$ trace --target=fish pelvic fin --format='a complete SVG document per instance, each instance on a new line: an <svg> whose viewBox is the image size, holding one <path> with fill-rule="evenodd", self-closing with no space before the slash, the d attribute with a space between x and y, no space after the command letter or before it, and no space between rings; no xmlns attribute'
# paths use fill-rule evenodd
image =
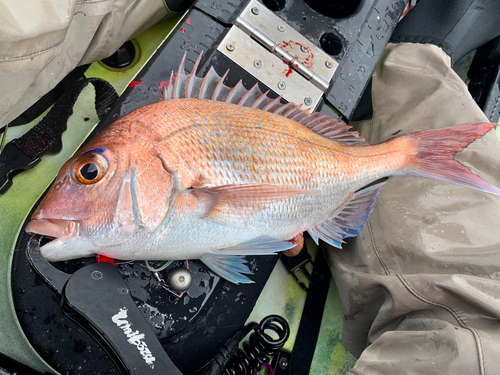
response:
<svg viewBox="0 0 500 375"><path fill-rule="evenodd" d="M477 175L471 172L469 168L453 158L454 154L461 151L478 138L483 136L497 125L492 123L475 123L428 130L403 135L392 139L387 142L400 143L400 147L406 150L406 161L401 174L425 177L445 182L449 182L497 195L500 195L500 189L485 181Z"/></svg>
<svg viewBox="0 0 500 375"><path fill-rule="evenodd" d="M246 284L255 283L244 274L252 275L253 273L246 264L246 260L243 256L231 255L208 254L200 258L202 262L206 264L209 268L223 278L235 284Z"/></svg>
<svg viewBox="0 0 500 375"><path fill-rule="evenodd" d="M213 250L208 254L204 255L201 259L205 264L220 276L231 282L238 284L242 284L253 283L253 281L243 274L254 274L244 263L245 259L242 255L273 255L279 252L293 248L295 244L268 236L262 236L252 240L231 247L218 250Z"/></svg>
<svg viewBox="0 0 500 375"><path fill-rule="evenodd" d="M314 228L307 230L313 239L317 244L318 238L334 247L341 248L344 238L355 237L360 233L369 217L370 213L372 212L376 197L380 189L386 182L380 182L358 191L351 196L344 204L334 218Z"/></svg>

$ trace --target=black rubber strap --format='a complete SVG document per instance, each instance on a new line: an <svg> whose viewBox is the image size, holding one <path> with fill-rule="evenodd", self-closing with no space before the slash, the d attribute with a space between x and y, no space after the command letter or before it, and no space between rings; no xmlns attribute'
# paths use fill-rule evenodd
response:
<svg viewBox="0 0 500 375"><path fill-rule="evenodd" d="M500 35L500 28L498 23L500 18L500 5L498 0L421 0L398 24L392 36L390 41L398 43L405 42L427 44L434 44L442 48L452 59L452 64L459 60L468 53Z"/></svg>
<svg viewBox="0 0 500 375"><path fill-rule="evenodd" d="M475 55L467 75L470 80L468 87L472 96L491 122L498 122L500 115L500 36L478 49Z"/></svg>
<svg viewBox="0 0 500 375"><path fill-rule="evenodd" d="M290 362L290 375L309 374L319 334L331 278L331 273L326 261L321 251L320 252L315 263L318 273L321 278L316 287L309 288L305 303Z"/></svg>

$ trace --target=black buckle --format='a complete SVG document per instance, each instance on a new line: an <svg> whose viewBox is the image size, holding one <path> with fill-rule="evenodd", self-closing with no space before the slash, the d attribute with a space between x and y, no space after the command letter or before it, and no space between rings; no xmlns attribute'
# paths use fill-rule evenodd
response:
<svg viewBox="0 0 500 375"><path fill-rule="evenodd" d="M39 162L40 158L38 157L34 159L25 154L12 140L4 148L0 156L0 194L4 194L12 184L12 178L18 173L24 170L29 169L36 165Z"/></svg>
<svg viewBox="0 0 500 375"><path fill-rule="evenodd" d="M291 257L285 256L281 256L281 259L287 269L290 273L295 279L302 289L307 292L309 288L307 287L305 282L298 277L299 272L303 274L309 281L309 285L313 287L317 287L318 283L322 281L322 277L319 273L307 249L306 241L304 241L303 248L300 253L295 256ZM312 273L309 272L306 267L310 263L312 267Z"/></svg>

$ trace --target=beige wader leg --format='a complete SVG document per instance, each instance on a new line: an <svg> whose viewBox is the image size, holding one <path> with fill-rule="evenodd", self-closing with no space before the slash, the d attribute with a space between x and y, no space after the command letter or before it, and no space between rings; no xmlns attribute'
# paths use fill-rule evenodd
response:
<svg viewBox="0 0 500 375"><path fill-rule="evenodd" d="M341 249L329 248L328 254L330 265L342 299L344 315L344 342L347 349L360 358L349 374L461 374L500 374L500 197L451 184L413 177L391 177L378 196L374 210L364 230ZM360 133L371 143L379 143L397 134L461 124L488 121L470 96L465 85L451 69L449 57L435 45L409 44L388 44L373 78L374 120L360 124ZM455 156L488 182L500 187L500 143L496 134L492 131Z"/></svg>

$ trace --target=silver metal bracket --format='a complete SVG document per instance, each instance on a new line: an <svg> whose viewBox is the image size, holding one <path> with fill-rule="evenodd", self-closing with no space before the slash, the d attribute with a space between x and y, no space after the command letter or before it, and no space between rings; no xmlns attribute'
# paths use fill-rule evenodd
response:
<svg viewBox="0 0 500 375"><path fill-rule="evenodd" d="M303 108L314 109L327 89L338 65L336 61L256 0L251 0L219 46L218 51L222 53L288 101L298 104L303 104Z"/></svg>

